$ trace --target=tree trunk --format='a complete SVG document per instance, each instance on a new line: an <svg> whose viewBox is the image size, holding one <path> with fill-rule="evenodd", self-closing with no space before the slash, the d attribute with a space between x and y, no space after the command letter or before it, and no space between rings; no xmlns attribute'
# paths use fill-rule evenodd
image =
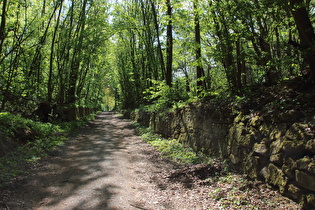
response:
<svg viewBox="0 0 315 210"><path fill-rule="evenodd" d="M166 70L166 84L171 87L172 85L172 69L173 51L173 45L172 26L172 9L171 0L166 0L167 12L168 21L167 30L167 34L166 55L167 59Z"/></svg>
<svg viewBox="0 0 315 210"><path fill-rule="evenodd" d="M196 68L197 84L197 94L199 94L203 88L204 90L205 88L204 78L201 78L205 76L203 66L202 68L201 60L202 56L201 55L201 45L200 26L199 16L198 7L198 0L195 0L194 3L194 17L195 35L195 41L196 47L195 52L195 56L197 64Z"/></svg>
<svg viewBox="0 0 315 210"><path fill-rule="evenodd" d="M55 43L57 32L59 25L62 8L63 0L62 0L60 4L60 6L58 14L57 21L53 35L52 41L51 43L51 47L49 68L49 72L47 88L48 95L47 98L49 103L53 102L52 101L53 86L52 82L53 74L53 63L55 47Z"/></svg>
<svg viewBox="0 0 315 210"><path fill-rule="evenodd" d="M68 104L75 104L76 102L76 95L77 83L79 76L79 71L81 59L80 51L81 52L83 46L83 42L84 30L85 26L86 14L87 0L84 0L82 7L82 9L80 15L80 20L77 26L76 31L77 35L73 52L71 64L71 69L69 81L68 98Z"/></svg>
<svg viewBox="0 0 315 210"><path fill-rule="evenodd" d="M237 82L237 86L240 87L241 87L246 83L245 79L243 82L242 79L243 79L242 76L245 72L244 65L243 65L245 61L244 60L242 53L242 45L241 40L239 37L238 40L236 42L236 54L237 72L236 78Z"/></svg>
<svg viewBox="0 0 315 210"><path fill-rule="evenodd" d="M315 35L314 30L307 11L304 0L290 0L290 2L291 12L296 24L298 30L301 43L301 46L306 49L304 53L305 53L305 57L308 63L309 63L310 71L310 80L315 83Z"/></svg>
<svg viewBox="0 0 315 210"><path fill-rule="evenodd" d="M233 49L234 51L228 25L226 20L224 14L217 13L213 10L214 23L216 30L216 34L218 38L219 42L218 44L220 48L222 54L222 58L221 58L223 66L224 67L227 80L231 88L237 88L236 71L236 67L234 62ZM212 3L210 1L210 7L212 7Z"/></svg>
<svg viewBox="0 0 315 210"><path fill-rule="evenodd" d="M156 32L157 44L158 52L160 60L160 63L162 75L162 80L166 79L165 78L165 64L163 55L162 50L160 38L160 35L158 22L156 9L154 4L152 0L150 0L153 16L154 24Z"/></svg>
<svg viewBox="0 0 315 210"><path fill-rule="evenodd" d="M43 26L44 32L42 36L39 38L39 42L36 48L34 56L32 61L30 67L28 74L29 77L32 78L29 82L30 83L34 83L29 85L33 85L36 89L39 89L39 85L42 81L41 75L42 73L41 69L42 59L42 53L43 47L44 47L49 34L48 34L50 27L52 21L56 11L58 7L56 5L52 13L51 14L46 27L44 28L44 23ZM43 11L45 11L45 7L43 5ZM33 80L34 81L31 80L35 78L35 81Z"/></svg>
<svg viewBox="0 0 315 210"><path fill-rule="evenodd" d="M2 8L1 20L0 29L0 56L2 53L2 49L4 41L6 36L5 32L6 20L7 3L7 0L3 0L2 5L3 3Z"/></svg>

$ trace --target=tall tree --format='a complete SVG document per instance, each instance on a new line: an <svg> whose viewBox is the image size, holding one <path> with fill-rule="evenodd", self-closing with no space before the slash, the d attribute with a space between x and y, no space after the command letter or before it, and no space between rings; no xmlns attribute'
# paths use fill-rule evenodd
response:
<svg viewBox="0 0 315 210"><path fill-rule="evenodd" d="M206 87L205 88L204 76L205 76L203 67L202 66L201 44L201 36L199 11L199 7L198 5L199 1L198 0L194 0L193 5L194 14L194 18L195 38L195 49L196 67L197 85L197 89L198 89L197 93L201 91L201 89L205 89Z"/></svg>
<svg viewBox="0 0 315 210"><path fill-rule="evenodd" d="M166 0L167 16L167 21L168 21L167 25L167 29L166 54L166 60L167 58L166 65L166 84L171 87L172 85L172 78L173 52L173 30L172 11L172 7L171 0Z"/></svg>
<svg viewBox="0 0 315 210"><path fill-rule="evenodd" d="M53 87L53 77L54 71L53 73L54 67L54 61L55 47L55 43L58 30L61 16L63 1L64 0L61 0L59 4L59 11L57 17L57 21L55 25L55 26L51 43L50 51L49 70L47 86L47 101L50 103L52 103Z"/></svg>
<svg viewBox="0 0 315 210"><path fill-rule="evenodd" d="M310 72L310 80L315 83L315 35L313 26L310 20L310 19L306 6L306 2L303 0L289 0L290 8L291 12L296 24L301 42L300 45L304 52L305 56L306 59L309 64Z"/></svg>
<svg viewBox="0 0 315 210"><path fill-rule="evenodd" d="M0 32L0 52L2 52L3 43L6 36L5 31L6 27L7 5L7 0L3 0L2 5L1 15ZM1 60L1 56L0 58Z"/></svg>
<svg viewBox="0 0 315 210"><path fill-rule="evenodd" d="M160 37L160 30L157 15L157 13L154 1L153 0L149 0L151 5L152 12L154 25L156 33L157 47L159 57L161 69L162 80L166 79L165 78L166 73L165 67L164 56L162 51L162 47Z"/></svg>
<svg viewBox="0 0 315 210"><path fill-rule="evenodd" d="M85 30L87 11L87 6L88 2L87 0L83 0L82 4L79 6L81 6L79 15L79 19L75 30L75 43L73 49L70 68L71 66L69 81L69 86L67 92L67 103L69 107L69 119L71 120L76 118L75 106L77 98L76 92L77 88L77 83L79 75L80 66L82 58L80 54L82 53L83 48L84 28Z"/></svg>

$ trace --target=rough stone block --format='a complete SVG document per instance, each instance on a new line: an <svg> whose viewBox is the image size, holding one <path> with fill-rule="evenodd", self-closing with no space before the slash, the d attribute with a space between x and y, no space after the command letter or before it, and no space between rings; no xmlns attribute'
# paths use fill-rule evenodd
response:
<svg viewBox="0 0 315 210"><path fill-rule="evenodd" d="M294 123L287 131L285 135L288 138L292 140L304 140L308 138L308 136L305 131L306 125L304 124L298 123Z"/></svg>
<svg viewBox="0 0 315 210"><path fill-rule="evenodd" d="M301 189L295 185L291 184L289 184L288 187L286 194L289 197L295 200L297 200L301 198L303 194Z"/></svg>
<svg viewBox="0 0 315 210"><path fill-rule="evenodd" d="M268 174L268 166L264 166L266 167L263 167L259 173L259 175L265 179L266 180L267 180Z"/></svg>
<svg viewBox="0 0 315 210"><path fill-rule="evenodd" d="M295 170L295 178L298 185L302 187L311 191L315 192L315 175L305 172L304 172L300 170Z"/></svg>
<svg viewBox="0 0 315 210"><path fill-rule="evenodd" d="M281 139L277 139L277 140L272 142L270 146L271 155L274 155L280 153L280 152L282 148L282 141Z"/></svg>
<svg viewBox="0 0 315 210"><path fill-rule="evenodd" d="M298 159L304 157L306 153L306 149L305 151L303 143L304 142L296 140L292 141L290 140L286 140L282 142L282 148L283 154L294 159Z"/></svg>
<svg viewBox="0 0 315 210"><path fill-rule="evenodd" d="M254 145L254 149L253 147L254 152L261 155L266 156L268 155L268 148L265 142L260 142L262 143L255 143Z"/></svg>
<svg viewBox="0 0 315 210"><path fill-rule="evenodd" d="M271 140L275 140L281 138L284 134L285 133L277 128L276 128L272 130L269 136L269 137Z"/></svg>
<svg viewBox="0 0 315 210"><path fill-rule="evenodd" d="M309 170L307 171L313 174L315 174L315 160L313 160L308 166L307 170Z"/></svg>
<svg viewBox="0 0 315 210"><path fill-rule="evenodd" d="M249 135L244 135L246 136L241 136L239 139L239 145L243 147L250 147L251 143L251 136Z"/></svg>
<svg viewBox="0 0 315 210"><path fill-rule="evenodd" d="M296 162L291 158L285 158L282 166L282 170L285 174L287 176L291 179L295 179L295 172L297 165L296 167Z"/></svg>
<svg viewBox="0 0 315 210"><path fill-rule="evenodd" d="M258 171L257 171L259 163L259 157L255 156L251 156L248 158L247 159L245 163L245 170L244 170L245 172L248 176L249 177L253 179L256 179L258 176Z"/></svg>
<svg viewBox="0 0 315 210"><path fill-rule="evenodd" d="M258 129L261 134L266 137L268 137L270 135L270 131L272 128L266 123L262 123L262 124Z"/></svg>
<svg viewBox="0 0 315 210"><path fill-rule="evenodd" d="M314 154L315 154L315 139L312 139L310 140L306 143L305 148L306 149Z"/></svg>
<svg viewBox="0 0 315 210"><path fill-rule="evenodd" d="M284 155L280 153L272 155L271 155L269 159L271 160L269 161L278 165L282 165L283 163L283 159Z"/></svg>
<svg viewBox="0 0 315 210"><path fill-rule="evenodd" d="M268 172L266 176L266 181L271 184L278 187L280 192L281 193L283 194L285 192L286 186L288 182L288 179L282 171L282 170L278 168L278 167L271 163L271 164L268 165Z"/></svg>
<svg viewBox="0 0 315 210"><path fill-rule="evenodd" d="M259 127L260 126L262 122L260 117L258 116L254 116L254 117L250 119L249 125L255 127Z"/></svg>
<svg viewBox="0 0 315 210"><path fill-rule="evenodd" d="M243 121L244 119L244 117L242 113L239 114L239 115L234 118L234 123L238 123Z"/></svg>
<svg viewBox="0 0 315 210"><path fill-rule="evenodd" d="M306 194L308 195L304 195L302 198L300 203L302 207L302 209L312 209L310 210L314 209L315 203L315 194Z"/></svg>
<svg viewBox="0 0 315 210"><path fill-rule="evenodd" d="M301 170L308 170L309 166L313 161L313 159L307 156L305 157L300 159L296 161L297 168Z"/></svg>

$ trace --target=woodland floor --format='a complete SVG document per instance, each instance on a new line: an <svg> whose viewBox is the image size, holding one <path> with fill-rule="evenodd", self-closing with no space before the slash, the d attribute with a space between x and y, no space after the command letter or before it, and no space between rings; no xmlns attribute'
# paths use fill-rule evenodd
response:
<svg viewBox="0 0 315 210"><path fill-rule="evenodd" d="M205 165L183 166L178 165L161 157L159 153L151 146L140 139L130 121L119 117L113 113L104 112L72 136L65 146L51 153L49 157L36 164L28 175L17 178L0 190L0 207L5 204L11 209L128 209L252 209L301 209L296 203L280 195L269 187L257 181L247 181L244 176L223 171L221 166L209 166Z"/></svg>

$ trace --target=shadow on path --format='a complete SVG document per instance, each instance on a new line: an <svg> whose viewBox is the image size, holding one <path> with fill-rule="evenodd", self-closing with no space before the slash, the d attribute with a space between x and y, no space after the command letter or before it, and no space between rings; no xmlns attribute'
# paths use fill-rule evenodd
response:
<svg viewBox="0 0 315 210"><path fill-rule="evenodd" d="M97 116L95 120L89 123L85 126L74 136L70 139L62 149L62 153L43 162L41 166L32 174L7 189L16 197L5 199L11 209L119 209L119 206L115 206L118 202L110 203L114 199L122 199L119 205L128 206L128 200L123 197L129 191L123 186L124 180L128 178L126 155L125 139L134 134L130 127L130 123L126 120L120 119L112 113L108 112L104 112Z"/></svg>

